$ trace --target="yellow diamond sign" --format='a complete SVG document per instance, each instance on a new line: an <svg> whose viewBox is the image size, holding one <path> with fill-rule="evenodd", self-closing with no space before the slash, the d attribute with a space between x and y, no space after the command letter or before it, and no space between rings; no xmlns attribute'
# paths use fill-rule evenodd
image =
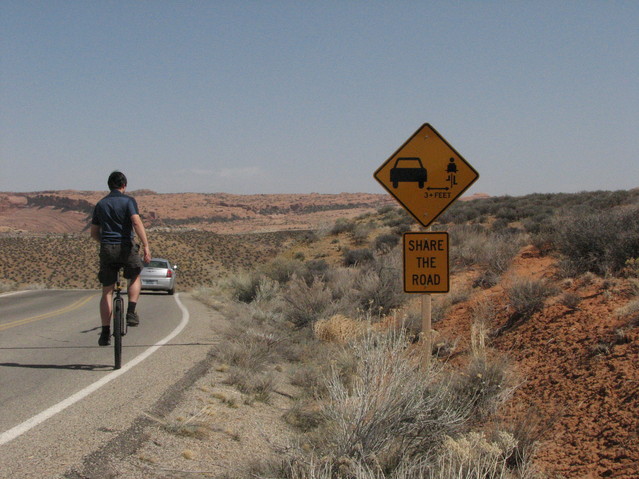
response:
<svg viewBox="0 0 639 479"><path fill-rule="evenodd" d="M458 198L478 179L479 175L471 165L429 124L425 124L406 141L374 174L375 179L423 226L427 227L449 206Z"/></svg>

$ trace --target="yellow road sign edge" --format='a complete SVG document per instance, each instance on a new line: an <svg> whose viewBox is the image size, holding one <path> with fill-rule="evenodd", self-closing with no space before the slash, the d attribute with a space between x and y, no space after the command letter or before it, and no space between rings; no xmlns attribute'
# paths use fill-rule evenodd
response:
<svg viewBox="0 0 639 479"><path fill-rule="evenodd" d="M428 227L433 223L466 191L479 179L479 174L471 164L429 123L424 123L385 161L376 170L373 175L375 180L419 223L424 227ZM426 127L430 128L438 137L442 141L474 172L475 178L452 199L445 208L440 211L436 216L430 218L428 222L424 222L410 210L408 206L395 196L391 189L377 176L387 163L394 157L416 136Z"/></svg>

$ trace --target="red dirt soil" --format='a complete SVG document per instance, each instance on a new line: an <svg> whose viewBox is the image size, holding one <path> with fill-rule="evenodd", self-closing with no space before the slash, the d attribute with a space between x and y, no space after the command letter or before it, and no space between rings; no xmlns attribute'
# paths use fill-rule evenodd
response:
<svg viewBox="0 0 639 479"><path fill-rule="evenodd" d="M532 420L534 414L548 427L537 455L537 464L553 477L578 478L603 478L610 477L628 479L639 477L639 330L636 321L615 313L635 294L628 279L608 280L587 275L575 280L564 280L560 293L547 301L544 310L493 339L491 347L507 355L515 364L516 369L523 382L516 391L512 400L514 420ZM506 284L514 275L552 279L556 277L554 259L540 256L534 248L528 246L516 259L513 267L502 283ZM458 346L468 351L472 301L455 308L448 318L435 325L436 330L447 337L462 337L464 343ZM500 284L485 292L497 306L498 315L491 327L495 330L507 322L509 316L504 289ZM574 310L564 305L559 298L567 292L578 295L581 300Z"/></svg>

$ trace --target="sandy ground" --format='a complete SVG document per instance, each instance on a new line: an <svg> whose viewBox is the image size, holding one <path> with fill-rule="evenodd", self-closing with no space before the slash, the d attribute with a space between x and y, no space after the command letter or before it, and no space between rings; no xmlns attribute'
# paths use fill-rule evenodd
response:
<svg viewBox="0 0 639 479"><path fill-rule="evenodd" d="M214 359L214 351L219 345L212 348L206 360L183 378L150 409L141 412L130 428L120 433L106 446L85 457L84 463L73 466L60 478L71 479L89 479L124 478L128 479L217 477L239 472L257 461L273 459L286 449L293 435L292 429L282 418L297 393L296 388L287 382L287 376L278 365L271 365L278 380L276 390L268 403L254 401L225 383L227 375L226 368ZM210 318L210 338L219 338L229 323L222 315L187 296L185 301L192 313Z"/></svg>

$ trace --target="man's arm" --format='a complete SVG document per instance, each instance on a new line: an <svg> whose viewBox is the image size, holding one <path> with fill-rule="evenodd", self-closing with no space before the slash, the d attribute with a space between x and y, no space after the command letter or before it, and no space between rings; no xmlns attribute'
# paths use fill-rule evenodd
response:
<svg viewBox="0 0 639 479"><path fill-rule="evenodd" d="M139 214L135 214L131 216L132 225L139 239L142 244L143 250L143 258L145 263L149 263L151 260L151 254L149 245L144 226Z"/></svg>
<svg viewBox="0 0 639 479"><path fill-rule="evenodd" d="M101 229L100 225L92 224L91 225L90 232L91 238L92 238L98 242L102 241L101 240Z"/></svg>

